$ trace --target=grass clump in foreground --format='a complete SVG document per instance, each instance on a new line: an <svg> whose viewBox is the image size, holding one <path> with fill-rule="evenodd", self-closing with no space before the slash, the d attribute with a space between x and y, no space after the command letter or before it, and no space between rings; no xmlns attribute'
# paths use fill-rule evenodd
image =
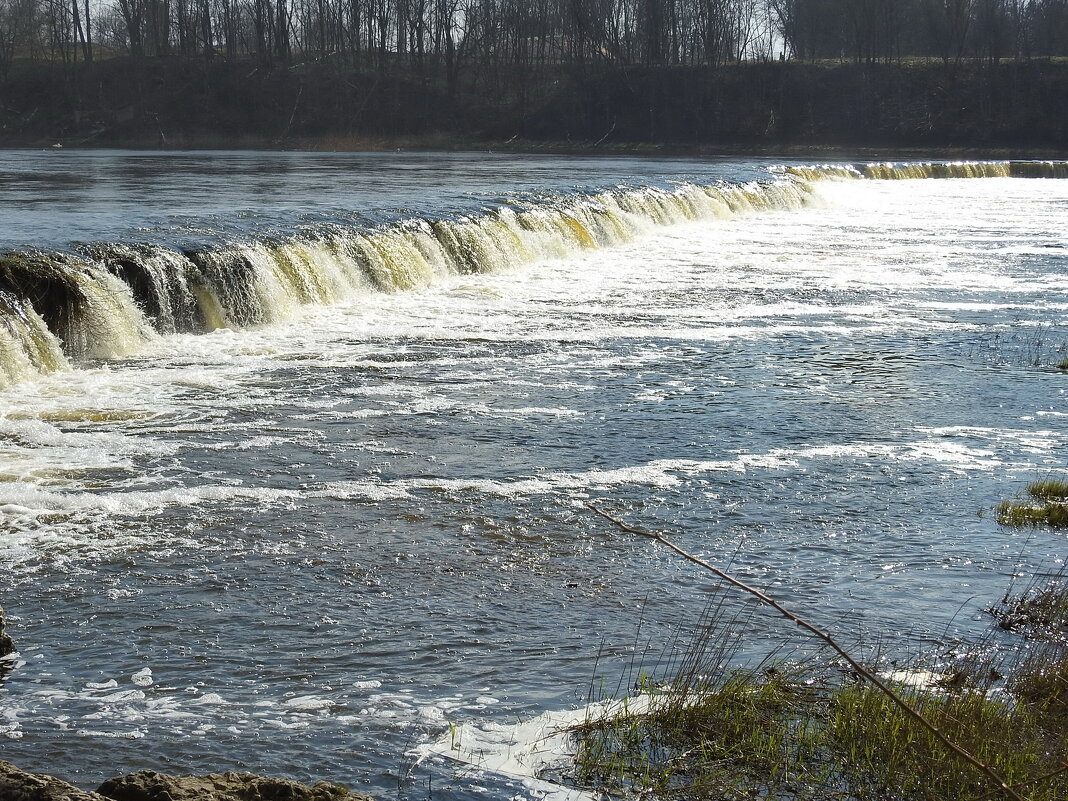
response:
<svg viewBox="0 0 1068 801"><path fill-rule="evenodd" d="M705 686L692 686L686 691L658 690L648 683L639 686L653 695L649 709L639 714L625 713L606 720L590 720L577 731L580 747L575 760L575 779L581 786L659 798L723 798L767 796L780 784L800 787L813 755L807 733L799 724L811 702L798 668L764 672L732 671Z"/></svg>
<svg viewBox="0 0 1068 801"><path fill-rule="evenodd" d="M578 786L606 791L611 795L664 799L779 799L783 801L964 801L1010 797L992 785L988 775L949 752L945 745L876 687L830 661L774 664L753 670L722 670L722 651L701 670L689 654L683 676L664 688L644 679L638 688L651 697L646 709L588 721L575 731L577 746L572 779ZM1068 582L1062 572L1050 585L1034 585L1015 599L1007 596L997 610L1017 616L1016 627L1035 639L1011 654L984 645L934 671L898 668L878 674L895 692L949 738L995 771L1027 801L1058 801L1068 797L1068 638L1063 637L1068 606ZM704 649L714 638L705 633L695 647Z"/></svg>
<svg viewBox="0 0 1068 801"><path fill-rule="evenodd" d="M1040 651L1026 661L1018 672L1012 677L1011 688L1013 695L1030 708L1037 710L1040 724L1045 730L1060 738L1062 743L1068 742L1068 654L1058 648L1058 653L1052 654Z"/></svg>
<svg viewBox="0 0 1068 801"><path fill-rule="evenodd" d="M1036 577L1027 588L1015 595L1007 593L1000 603L989 610L995 617L999 627L1024 634L1035 644L1021 661L1008 682L1011 693L1023 703L1040 712L1040 721L1043 726L1068 741L1068 567L1051 575Z"/></svg>
<svg viewBox="0 0 1068 801"><path fill-rule="evenodd" d="M1045 526L1056 528L1068 528L1068 481L1059 479L1049 479L1030 484L1027 489L1029 501L1004 501L996 507L997 520L999 524L1017 528Z"/></svg>
<svg viewBox="0 0 1068 801"><path fill-rule="evenodd" d="M574 778L577 784L617 794L664 799L796 799L800 801L861 800L971 801L992 790L989 780L976 769L957 760L929 731L916 723L873 686L848 682L832 685L796 680L787 670L775 676L742 671L729 673L702 691L694 687L687 701L668 694L654 699L648 712L588 722L579 729ZM1045 725L1053 713L1064 714L1068 697L1068 660L1054 668L1020 680L1018 694L988 693L989 687L949 690L897 687L900 693L956 742L999 773L1011 785L1026 785L1057 770L1066 755L1064 716L1054 725ZM1068 774L1062 774L1030 786L1023 795L1030 801L1057 801L1068 797Z"/></svg>

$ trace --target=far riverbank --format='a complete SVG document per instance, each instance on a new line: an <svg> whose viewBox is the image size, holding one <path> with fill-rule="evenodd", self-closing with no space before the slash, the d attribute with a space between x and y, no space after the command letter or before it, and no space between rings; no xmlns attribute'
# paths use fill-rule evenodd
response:
<svg viewBox="0 0 1068 801"><path fill-rule="evenodd" d="M1068 63L1046 60L946 65L936 61L883 64L777 62L736 63L714 67L586 65L582 70L560 64L523 72L471 70L452 79L429 68L414 70L399 66L386 73L322 61L272 69L241 59L229 61L170 57L151 59L118 58L74 64L16 63L0 83L0 147L113 147L143 149L464 150L631 155L791 154L829 158L884 158L888 152L921 158L1061 157L1068 152Z"/></svg>

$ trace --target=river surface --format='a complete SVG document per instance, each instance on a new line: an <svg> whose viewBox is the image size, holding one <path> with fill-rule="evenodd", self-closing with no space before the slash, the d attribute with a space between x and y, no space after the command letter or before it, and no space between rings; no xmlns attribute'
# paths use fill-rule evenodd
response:
<svg viewBox="0 0 1068 801"><path fill-rule="evenodd" d="M459 721L511 722L583 702L591 692L631 681L637 661L654 672L675 639L686 640L714 596L710 579L653 543L617 530L582 505L591 501L636 525L658 528L850 640L876 641L890 655L945 647L988 628L982 609L1000 598L1012 577L1058 567L1067 551L1064 533L999 528L991 507L1066 464L1068 375L1056 369L1068 342L1068 180L987 179L814 181L805 207L766 209L650 227L628 241L436 280L407 291L365 292L329 305L305 304L269 324L155 336L124 357L82 360L0 391L0 597L21 655L0 686L0 758L92 788L106 777L143 768L196 773L235 768L305 780L330 779L383 798L530 798L518 782L404 756ZM765 162L410 154L353 155L0 152L0 245L64 248L80 242L156 242L178 247L355 220L367 226L459 216L606 189L779 180ZM771 624L754 617L746 649L761 653Z"/></svg>

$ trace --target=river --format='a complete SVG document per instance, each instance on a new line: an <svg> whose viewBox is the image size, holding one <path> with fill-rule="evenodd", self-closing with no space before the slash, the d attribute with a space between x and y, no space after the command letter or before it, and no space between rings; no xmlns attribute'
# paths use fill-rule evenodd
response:
<svg viewBox="0 0 1068 801"><path fill-rule="evenodd" d="M668 664L718 594L709 578L656 545L616 529L583 506L590 501L638 526L657 527L843 636L896 655L948 648L987 629L983 608L999 599L1012 579L1063 564L1064 533L998 527L991 507L1066 465L1068 313L1068 186L1062 165L879 169L731 159L606 159L488 154L140 153L134 152L0 152L0 386L0 595L20 656L0 686L0 755L27 769L53 773L85 787L138 768L197 773L233 768L303 780L329 779L384 798L528 797L517 781L405 755L461 721L513 722L578 704ZM748 614L740 658L763 653L780 635L769 621Z"/></svg>

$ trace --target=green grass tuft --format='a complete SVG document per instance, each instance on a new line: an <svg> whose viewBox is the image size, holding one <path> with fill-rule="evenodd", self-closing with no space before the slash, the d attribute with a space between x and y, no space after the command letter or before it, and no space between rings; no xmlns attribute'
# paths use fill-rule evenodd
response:
<svg viewBox="0 0 1068 801"><path fill-rule="evenodd" d="M806 780L813 743L798 724L813 699L801 678L802 669L785 667L756 672L740 670L724 673L717 681L679 691L645 688L654 695L648 713L618 716L605 721L588 721L578 732L581 747L576 762L575 780L581 785L619 793L651 794L658 798L747 798L755 790L767 795L782 783L793 785Z"/></svg>
<svg viewBox="0 0 1068 801"><path fill-rule="evenodd" d="M1027 489L1028 494L1033 498L1046 501L1061 502L1068 501L1068 481L1051 479L1049 480L1035 482L1029 485Z"/></svg>
<svg viewBox="0 0 1068 801"><path fill-rule="evenodd" d="M866 685L839 690L833 697L834 716L825 729L842 770L842 777L854 798L967 799L978 797L990 789L990 781L977 770L954 759L927 729L917 724L875 688ZM1058 761L1049 754L1051 742L1032 711L1009 698L976 691L941 693L919 690L904 690L905 698L951 739L1003 776L1011 784L1028 781L1056 767ZM1029 798L1033 800L1062 798L1068 785L1059 783L1038 788Z"/></svg>
<svg viewBox="0 0 1068 801"><path fill-rule="evenodd" d="M1068 503L1049 503L1039 506L1023 503L1006 501L996 506L996 519L999 524L1015 528L1034 527L1068 528Z"/></svg>
<svg viewBox="0 0 1068 801"><path fill-rule="evenodd" d="M1036 713L1044 728L1052 734L1060 738L1062 743L1068 743L1068 657L1063 648L1046 648L1038 651L1027 660L1012 678L1011 687L1012 694Z"/></svg>
<svg viewBox="0 0 1068 801"><path fill-rule="evenodd" d="M1053 478L1031 483L1026 489L1030 500L1016 501L1004 501L995 508L997 522L1002 525L1019 528L1026 527L1037 527L1068 528L1068 480Z"/></svg>
<svg viewBox="0 0 1068 801"><path fill-rule="evenodd" d="M1062 570L1050 576L1044 576L1016 595L1008 594L998 603L986 610L993 615L999 628L1024 634L1030 638L1068 644L1068 573Z"/></svg>
<svg viewBox="0 0 1068 801"><path fill-rule="evenodd" d="M731 799L754 798L829 801L833 799L878 799L967 801L991 790L987 776L949 755L942 743L874 687L845 680L835 683L805 681L787 668L775 674L733 671L704 691L683 698L669 692L655 699L649 712L589 722L579 730L574 780L581 786L621 795L667 799ZM1068 712L1068 670L1046 671L1020 679L1017 698L981 690L951 691L898 687L898 692L955 741L1012 783L1027 782L1054 770L1066 754L1062 725L1043 725L1053 715ZM1068 796L1068 778L1062 777L1034 786L1027 795L1028 801L1057 801Z"/></svg>
<svg viewBox="0 0 1068 801"><path fill-rule="evenodd" d="M637 688L651 697L647 710L588 721L574 731L577 747L569 780L581 787L607 793L609 797L691 801L757 799L787 801L972 801L993 791L988 775L951 754L943 743L878 689L816 654L800 661L778 661L757 669L725 669L735 651L724 643L737 622L725 604L700 621L699 631L680 662L670 669L678 678L664 686L643 678ZM998 625L947 663L914 658L881 674L897 694L952 740L992 769L1030 801L1058 801L1068 797L1068 772L1058 772L1068 758L1068 574L1064 570L1037 578L1020 594L1009 593L990 610ZM1023 649L998 647L999 629L1024 632L1032 641Z"/></svg>

